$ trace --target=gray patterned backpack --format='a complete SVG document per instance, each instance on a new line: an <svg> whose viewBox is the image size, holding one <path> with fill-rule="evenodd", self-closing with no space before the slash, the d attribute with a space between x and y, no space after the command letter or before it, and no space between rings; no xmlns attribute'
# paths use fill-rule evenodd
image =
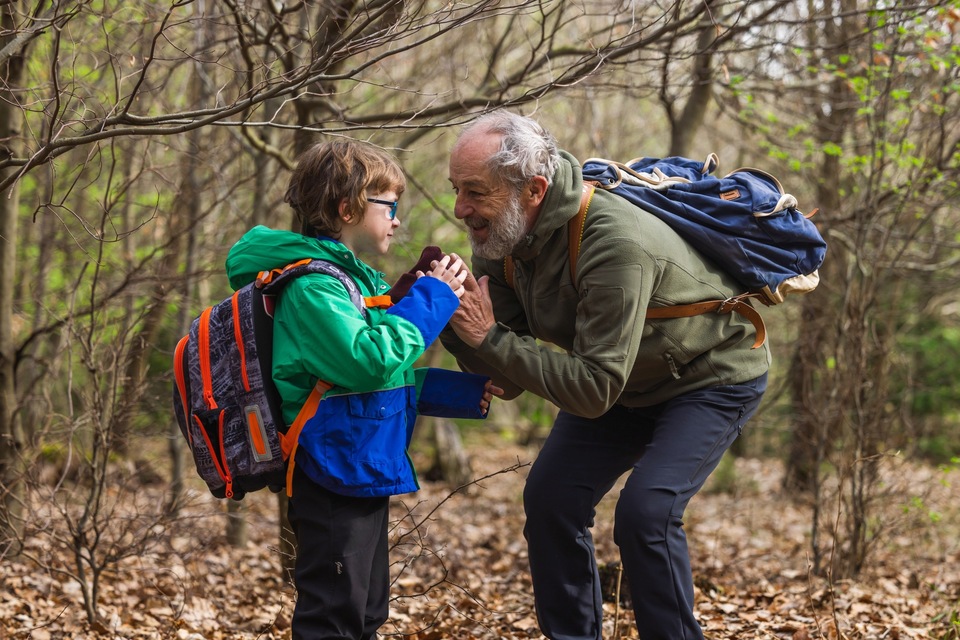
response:
<svg viewBox="0 0 960 640"><path fill-rule="evenodd" d="M277 296L285 285L301 275L317 272L335 277L343 283L361 314L366 315L364 298L353 280L338 266L327 261L306 259L272 271L261 272L256 281L245 286L223 301L206 309L193 322L189 333L180 340L175 350L173 406L180 429L190 448L199 474L215 497L239 500L247 493L268 487L277 492L287 483L288 458L292 458L303 419L287 426L282 418L280 397L272 380L273 312ZM317 402L329 385L320 380L307 405Z"/></svg>

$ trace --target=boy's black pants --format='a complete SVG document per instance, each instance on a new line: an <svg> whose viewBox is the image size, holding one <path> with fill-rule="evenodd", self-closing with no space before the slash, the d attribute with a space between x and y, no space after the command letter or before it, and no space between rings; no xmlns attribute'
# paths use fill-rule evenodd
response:
<svg viewBox="0 0 960 640"><path fill-rule="evenodd" d="M310 480L298 465L294 470L293 496L289 501L288 516L296 537L298 550L295 566L295 581L298 595L292 621L293 640L367 640L376 637L376 630L387 620L389 595L389 567L387 537L389 498L355 498L332 493Z"/></svg>

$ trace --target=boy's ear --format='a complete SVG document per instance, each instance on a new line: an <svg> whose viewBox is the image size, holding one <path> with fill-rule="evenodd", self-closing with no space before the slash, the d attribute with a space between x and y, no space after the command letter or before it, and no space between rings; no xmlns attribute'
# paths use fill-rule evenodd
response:
<svg viewBox="0 0 960 640"><path fill-rule="evenodd" d="M349 211L349 203L346 197L340 200L338 207L338 211L339 217L345 221L345 222L349 222L353 216Z"/></svg>

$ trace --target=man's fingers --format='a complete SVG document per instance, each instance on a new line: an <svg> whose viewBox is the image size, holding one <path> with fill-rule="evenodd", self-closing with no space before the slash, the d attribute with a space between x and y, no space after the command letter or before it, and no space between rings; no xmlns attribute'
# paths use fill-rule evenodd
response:
<svg viewBox="0 0 960 640"><path fill-rule="evenodd" d="M479 290L478 284L475 277L469 269L465 269L466 276L463 282L465 287L467 291L474 292Z"/></svg>
<svg viewBox="0 0 960 640"><path fill-rule="evenodd" d="M489 298L489 276L483 275L477 282L478 288L481 293L485 298Z"/></svg>

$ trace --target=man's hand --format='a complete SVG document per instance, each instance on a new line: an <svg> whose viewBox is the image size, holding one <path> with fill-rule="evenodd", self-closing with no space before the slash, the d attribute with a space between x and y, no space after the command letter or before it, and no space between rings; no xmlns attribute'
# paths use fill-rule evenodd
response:
<svg viewBox="0 0 960 640"><path fill-rule="evenodd" d="M496 323L488 285L488 277L483 275L478 282L469 271L463 283L464 293L460 299L460 305L450 320L450 324L459 338L466 344L475 349L480 346L489 331Z"/></svg>

